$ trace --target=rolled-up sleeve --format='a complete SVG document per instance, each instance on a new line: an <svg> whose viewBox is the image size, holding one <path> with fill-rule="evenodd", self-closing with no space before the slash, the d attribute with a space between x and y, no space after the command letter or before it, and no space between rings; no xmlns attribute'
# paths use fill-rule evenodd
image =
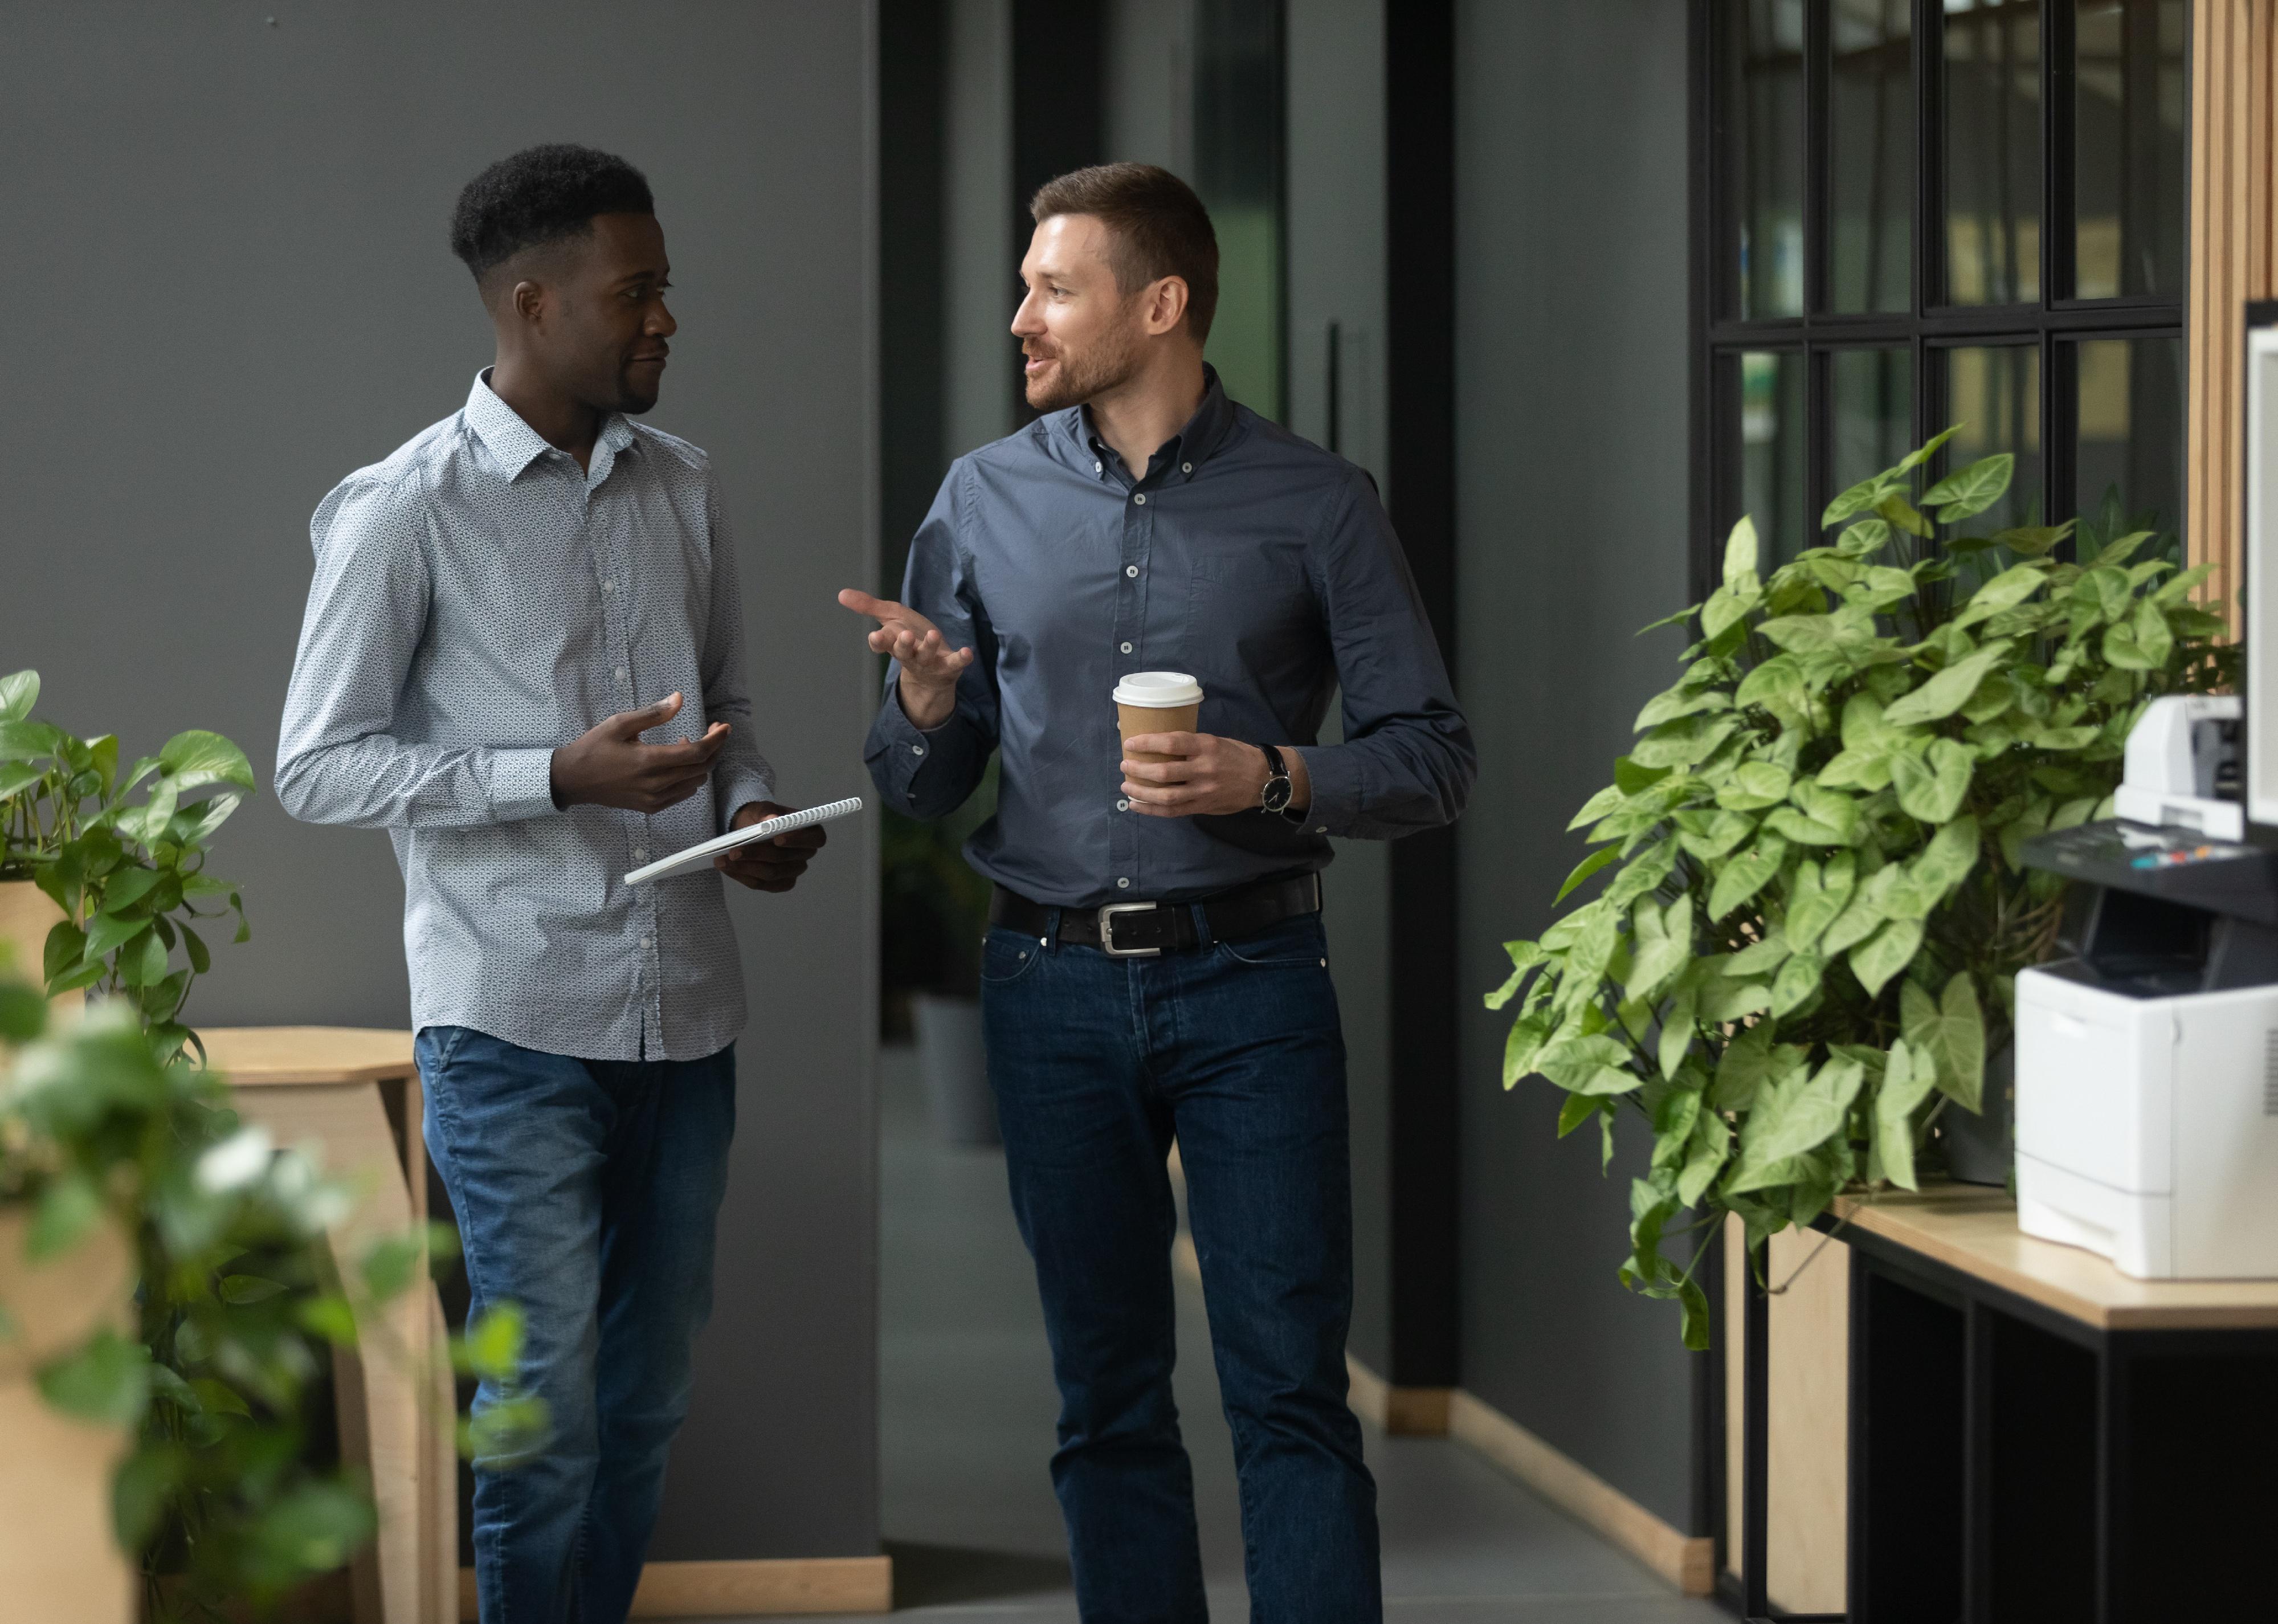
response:
<svg viewBox="0 0 2278 1624"><path fill-rule="evenodd" d="M469 748L405 742L394 733L401 695L426 627L431 586L424 561L425 518L417 479L358 475L334 489L319 507L311 524L315 570L286 704L275 782L279 802L302 821L363 827L461 827L553 815L550 747Z"/></svg>
<svg viewBox="0 0 2278 1624"><path fill-rule="evenodd" d="M745 643L738 563L732 536L725 518L715 479L710 488L710 610L699 655L707 722L727 722L730 732L715 758L712 775L719 826L724 833L738 812L749 802L775 800L775 773L758 747L745 662Z"/></svg>
<svg viewBox="0 0 2278 1624"><path fill-rule="evenodd" d="M1354 469L1313 551L1312 569L1325 611L1342 701L1343 743L1301 748L1311 785L1306 823L1338 837L1387 839L1450 823L1461 814L1476 774L1476 753L1426 614L1393 527L1365 475Z"/></svg>
<svg viewBox="0 0 2278 1624"><path fill-rule="evenodd" d="M934 624L952 648L973 647L977 657L960 675L953 713L936 729L920 730L903 710L898 695L899 663L890 663L881 709L866 744L865 761L884 804L908 816L923 820L937 819L957 809L981 783L999 735L993 637L973 586L968 562L959 544L958 520L965 464L953 464L912 545L900 601Z"/></svg>

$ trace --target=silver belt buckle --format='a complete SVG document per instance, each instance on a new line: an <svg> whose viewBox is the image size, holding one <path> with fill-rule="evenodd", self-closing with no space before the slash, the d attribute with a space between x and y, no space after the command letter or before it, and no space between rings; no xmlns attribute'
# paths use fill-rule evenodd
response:
<svg viewBox="0 0 2278 1624"><path fill-rule="evenodd" d="M1114 944L1112 920L1116 915L1158 909L1161 905L1155 902L1139 902L1102 906L1098 911L1102 950L1109 956L1128 958L1160 955L1163 950L1160 946L1128 949L1119 947Z"/></svg>

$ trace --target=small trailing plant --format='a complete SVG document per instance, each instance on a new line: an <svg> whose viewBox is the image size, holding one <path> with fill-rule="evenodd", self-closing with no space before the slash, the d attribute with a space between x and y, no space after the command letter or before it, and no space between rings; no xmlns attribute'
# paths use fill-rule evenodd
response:
<svg viewBox="0 0 2278 1624"><path fill-rule="evenodd" d="M1625 1285L1681 1304L1686 1345L1708 1345L1708 1300L1693 1274L1709 1248L1676 1245L1737 1215L1760 1271L1763 1242L1788 1224L1809 1224L1846 1187L1915 1187L1930 1125L1943 1109L1979 1110L1985 1058L2008 1043L2014 974L2048 955L2060 919L2060 883L2020 863L2025 839L2109 815L2129 732L2152 695L2228 686L2237 666L2224 620L2192 601L2208 566L2182 571L2152 529L2075 537L2073 524L1955 534L2007 492L2014 459L1991 456L1917 491L1946 433L1837 498L1823 516L1836 539L1767 572L1749 520L1733 528L1712 595L1660 624L1698 625L1678 682L1643 707L1635 746L1572 821L1597 848L1567 878L1559 902L1609 869L1604 884L1534 939L1508 942L1511 974L1487 1004L1516 1008L1504 1057L1504 1085L1537 1073L1566 1092L1560 1134L1598 1122L1610 1163L1615 1122L1628 1114L1652 1137L1649 1171L1633 1181Z"/></svg>
<svg viewBox="0 0 2278 1624"><path fill-rule="evenodd" d="M115 734L84 740L30 715L42 690L38 673L25 670L0 678L0 881L30 879L67 915L47 938L42 972L50 996L83 989L134 999L167 1057L195 1038L180 1017L192 982L210 967L210 950L194 922L235 914L234 941L249 938L238 888L204 871L207 844L254 787L253 770L241 749L217 732L185 731L121 773Z"/></svg>

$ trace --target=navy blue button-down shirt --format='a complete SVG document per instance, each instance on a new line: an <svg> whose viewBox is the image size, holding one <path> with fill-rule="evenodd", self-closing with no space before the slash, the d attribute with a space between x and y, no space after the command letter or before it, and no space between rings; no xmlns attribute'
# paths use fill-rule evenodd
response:
<svg viewBox="0 0 2278 1624"><path fill-rule="evenodd" d="M900 709L894 670L865 755L885 803L919 819L944 816L975 790L992 749L1003 753L998 809L966 847L977 870L1036 901L1064 906L1193 898L1267 877L1319 869L1330 861L1329 836L1387 839L1449 823L1460 813L1476 770L1473 747L1396 538L1365 472L1228 400L1213 372L1197 413L1135 479L1078 407L1051 415L954 463L912 545L903 600L978 656L960 677L953 716L922 732ZM1120 739L1112 691L1124 674L1153 669L1192 672L1204 690L1198 731L1255 743L1298 746L1311 777L1311 805L1302 822L1257 811L1166 820L1122 805ZM1343 743L1315 743L1333 696L1342 690Z"/></svg>

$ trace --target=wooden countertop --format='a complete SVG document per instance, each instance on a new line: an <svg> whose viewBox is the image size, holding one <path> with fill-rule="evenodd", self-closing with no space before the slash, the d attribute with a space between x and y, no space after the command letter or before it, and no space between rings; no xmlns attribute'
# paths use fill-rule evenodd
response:
<svg viewBox="0 0 2278 1624"><path fill-rule="evenodd" d="M1883 1237L2086 1324L2108 1330L2278 1328L2278 1281L2152 1281L2124 1275L2100 1254L2026 1236L2017 1227L2014 1202L2003 1191L1980 1186L1947 1184L1927 1187L1917 1195L1894 1190L1869 1198L1838 1197L1832 1211L1846 1226Z"/></svg>
<svg viewBox="0 0 2278 1624"><path fill-rule="evenodd" d="M210 1065L236 1087L293 1084L356 1084L415 1076L414 1034L409 1030L308 1026L199 1028Z"/></svg>

